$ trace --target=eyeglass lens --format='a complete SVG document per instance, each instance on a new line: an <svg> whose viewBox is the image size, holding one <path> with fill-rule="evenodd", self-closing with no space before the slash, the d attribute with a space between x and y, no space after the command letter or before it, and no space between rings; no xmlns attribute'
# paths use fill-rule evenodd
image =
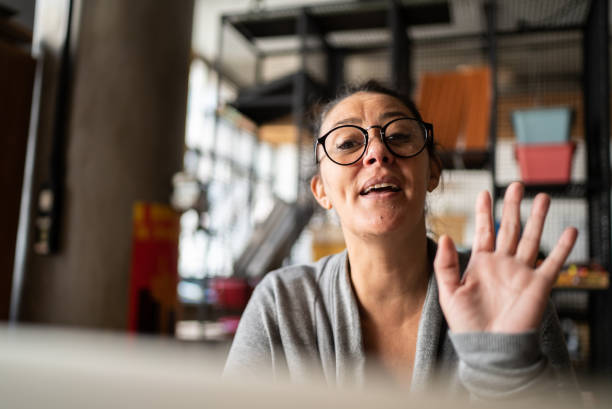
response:
<svg viewBox="0 0 612 409"><path fill-rule="evenodd" d="M423 125L418 121L406 118L394 121L387 125L384 131L384 135L387 148L394 154L401 157L407 157L412 156L420 152L423 148L426 142L426 131ZM341 164L349 164L358 160L362 155L366 148L366 138L361 128L354 126L348 125L337 128L329 133L325 141L325 150L328 156L334 161Z"/></svg>

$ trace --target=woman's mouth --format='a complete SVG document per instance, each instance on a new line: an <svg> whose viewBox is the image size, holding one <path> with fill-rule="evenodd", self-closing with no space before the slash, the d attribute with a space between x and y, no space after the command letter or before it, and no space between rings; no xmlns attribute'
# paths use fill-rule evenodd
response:
<svg viewBox="0 0 612 409"><path fill-rule="evenodd" d="M360 195L367 195L371 193L399 192L400 191L399 187L391 183L379 183L370 186L360 192Z"/></svg>

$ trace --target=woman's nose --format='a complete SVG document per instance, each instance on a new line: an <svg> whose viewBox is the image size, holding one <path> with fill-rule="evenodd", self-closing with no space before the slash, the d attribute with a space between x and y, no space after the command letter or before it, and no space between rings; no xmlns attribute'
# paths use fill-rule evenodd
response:
<svg viewBox="0 0 612 409"><path fill-rule="evenodd" d="M381 130L377 128L374 128L369 130L368 144L364 156L364 164L369 165L375 164L376 162L381 163L390 163L394 157L383 142L381 136Z"/></svg>

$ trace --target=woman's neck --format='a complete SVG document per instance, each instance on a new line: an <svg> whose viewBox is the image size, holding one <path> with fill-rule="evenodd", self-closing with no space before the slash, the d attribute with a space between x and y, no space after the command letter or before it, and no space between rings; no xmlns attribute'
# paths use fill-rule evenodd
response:
<svg viewBox="0 0 612 409"><path fill-rule="evenodd" d="M375 320L382 319L389 323L396 323L400 325L408 319L420 314L421 309L426 293L430 272L430 264L428 254L428 245L423 222L413 234L402 237L386 237L366 238L345 234L349 257L351 281L361 309L365 316Z"/></svg>

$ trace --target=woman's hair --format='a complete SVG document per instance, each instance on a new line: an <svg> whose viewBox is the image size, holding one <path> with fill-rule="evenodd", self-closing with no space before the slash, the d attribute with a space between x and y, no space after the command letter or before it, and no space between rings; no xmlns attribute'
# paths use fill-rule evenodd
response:
<svg viewBox="0 0 612 409"><path fill-rule="evenodd" d="M397 99L409 109L416 119L423 121L422 117L413 101L406 95L395 91L383 85L375 80L368 80L367 82L356 84L350 84L343 86L335 98L323 105L314 122L314 128L313 132L315 145L321 131L321 127L324 120L327 115L338 103L354 94L361 92L367 92L387 95ZM434 144L427 143L427 147L428 153L437 160L436 150Z"/></svg>

